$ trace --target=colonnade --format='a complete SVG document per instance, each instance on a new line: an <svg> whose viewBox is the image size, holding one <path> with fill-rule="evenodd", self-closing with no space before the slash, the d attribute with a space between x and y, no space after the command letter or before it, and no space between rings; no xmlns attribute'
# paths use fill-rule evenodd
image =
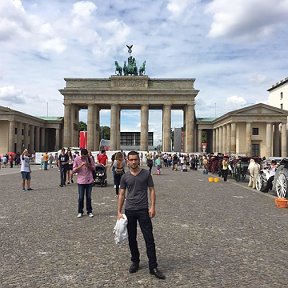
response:
<svg viewBox="0 0 288 288"><path fill-rule="evenodd" d="M88 150L93 151L99 150L99 132L100 128L99 121L99 114L102 107L98 104L88 104L87 127L87 136L88 140L87 146ZM75 131L73 123L80 117L78 115L79 109L76 104L65 104L64 113L64 146L76 146L75 140L72 135L75 135ZM195 151L194 142L195 137L194 108L194 104L187 105L183 105L182 107L184 114L184 140L185 138L184 147L185 151L190 152ZM110 150L120 150L120 122L121 104L111 104L110 107L111 114L110 119ZM169 104L164 104L160 109L162 109L162 150L169 152L171 151L171 111L173 109L173 105ZM138 103L141 113L140 150L144 151L148 151L149 112L149 108L156 108L152 105ZM127 103L124 107L127 108ZM161 129L160 124L158 129ZM76 114L73 113L77 110Z"/></svg>
<svg viewBox="0 0 288 288"><path fill-rule="evenodd" d="M252 156L252 142L260 143L260 138L257 137L257 135L252 135L252 123L248 121L244 123L239 123L235 122L222 125L213 129L213 151L228 154L233 154L242 153L248 156ZM285 122L279 123L268 122L264 122L265 128L265 140L266 153L267 157L271 157L274 155L280 155L281 150L281 157L287 157L287 131ZM240 134L239 124L245 124L245 133ZM244 138L244 144L243 146L243 136ZM280 136L281 131L281 138Z"/></svg>
<svg viewBox="0 0 288 288"><path fill-rule="evenodd" d="M45 142L46 144L46 130L47 128L39 126L12 120L13 121L9 121L9 129L8 136L9 134L8 145L8 152L12 151L21 153L24 148L29 148L29 152L31 153L35 151L40 151L44 152L47 148ZM55 149L59 149L60 145L60 127L56 129Z"/></svg>

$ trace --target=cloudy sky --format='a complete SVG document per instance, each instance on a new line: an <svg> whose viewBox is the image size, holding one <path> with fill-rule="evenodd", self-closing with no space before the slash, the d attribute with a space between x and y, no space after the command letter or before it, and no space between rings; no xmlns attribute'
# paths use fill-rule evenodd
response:
<svg viewBox="0 0 288 288"><path fill-rule="evenodd" d="M133 44L133 55L139 64L146 60L146 74L152 78L196 78L195 88L200 90L196 102L196 117L213 117L244 106L267 101L268 95L267 89L273 84L287 76L287 30L288 0L282 0L129 0L95 0L85 1L63 0L0 0L0 104L35 116L53 116L63 116L63 96L57 91L65 86L64 77L107 78L114 74L114 60L123 63L128 57L126 44ZM140 111L122 111L121 131L139 130ZM150 111L149 131L154 131L157 137L161 137L161 111ZM172 127L182 127L182 111L175 111L172 115ZM109 111L101 111L101 125L109 125ZM81 110L81 119L86 121L86 112ZM134 123L132 128L129 123Z"/></svg>

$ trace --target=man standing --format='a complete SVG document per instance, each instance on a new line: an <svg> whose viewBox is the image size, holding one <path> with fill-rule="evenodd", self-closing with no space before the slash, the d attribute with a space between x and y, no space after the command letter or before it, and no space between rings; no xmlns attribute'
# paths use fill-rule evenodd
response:
<svg viewBox="0 0 288 288"><path fill-rule="evenodd" d="M61 154L59 156L58 161L58 165L60 172L60 179L61 181L59 186L62 187L65 185L66 185L66 173L68 169L68 166L69 158L67 153L65 153L65 148L62 148L61 150Z"/></svg>
<svg viewBox="0 0 288 288"><path fill-rule="evenodd" d="M30 186L31 176L30 159L28 155L28 151L29 150L25 149L22 154L21 157L21 166L22 184L22 190L25 191L26 191L25 187L25 183L26 181L28 191L33 190Z"/></svg>
<svg viewBox="0 0 288 288"><path fill-rule="evenodd" d="M127 229L128 233L129 246L131 254L131 259L132 263L128 272L133 273L137 272L139 268L140 256L137 243L137 222L138 220L146 245L147 254L149 261L149 269L151 274L160 279L165 279L165 277L158 269L154 239L153 234L153 229L151 219L156 215L155 206L156 198L153 180L151 175L148 170L142 169L139 166L140 162L139 155L135 150L128 153L129 171L122 176L120 184L120 190L118 198L118 213L117 217L119 220L122 216L122 208L124 203L126 188L128 191L126 196L125 211L128 221ZM150 204L150 209L148 203L148 195L147 191L149 188Z"/></svg>

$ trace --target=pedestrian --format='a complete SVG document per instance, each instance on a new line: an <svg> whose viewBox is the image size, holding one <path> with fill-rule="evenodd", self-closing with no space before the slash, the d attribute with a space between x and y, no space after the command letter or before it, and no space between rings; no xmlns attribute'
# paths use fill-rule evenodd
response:
<svg viewBox="0 0 288 288"><path fill-rule="evenodd" d="M119 192L120 181L122 176L123 175L125 174L125 170L126 162L122 153L121 152L117 152L115 155L115 160L113 161L114 175L114 180L116 192L116 196L118 196Z"/></svg>
<svg viewBox="0 0 288 288"><path fill-rule="evenodd" d="M43 156L44 168L44 170L48 170L48 165L49 157L48 152L45 152Z"/></svg>
<svg viewBox="0 0 288 288"><path fill-rule="evenodd" d="M151 174L152 169L153 165L152 155L148 152L146 156L146 161L147 165L149 168L149 173Z"/></svg>
<svg viewBox="0 0 288 288"><path fill-rule="evenodd" d="M65 148L63 148L62 147L61 152L58 158L58 165L60 172L60 185L58 186L62 187L66 185L66 175L68 168L69 157L67 153L65 152Z"/></svg>
<svg viewBox="0 0 288 288"><path fill-rule="evenodd" d="M20 159L21 163L21 167L22 183L22 191L26 191L25 186L26 183L27 189L28 191L33 190L30 185L31 181L31 174L30 159L28 155L28 151L29 150L25 149L22 154Z"/></svg>
<svg viewBox="0 0 288 288"><path fill-rule="evenodd" d="M67 174L67 184L73 183L74 182L73 179L73 163L74 159L71 151L70 148L67 152L68 157Z"/></svg>
<svg viewBox="0 0 288 288"><path fill-rule="evenodd" d="M156 155L155 163L156 167L157 175L160 175L161 173L162 164L161 163L161 158L158 156L160 155Z"/></svg>
<svg viewBox="0 0 288 288"><path fill-rule="evenodd" d="M226 157L225 156L221 162L221 173L223 178L225 182L227 181L228 173L228 158Z"/></svg>
<svg viewBox="0 0 288 288"><path fill-rule="evenodd" d="M151 219L155 216L156 212L155 208L156 202L156 195L152 177L148 170L140 168L140 161L139 154L135 151L128 152L129 171L124 174L121 179L118 200L118 213L117 217L119 221L123 217L122 212L125 197L126 198L125 205L125 214L128 220L128 226L127 224L129 246L131 254L131 259L132 263L129 269L130 274L138 271L139 267L140 257L137 241L137 221L138 221L145 241L147 254L149 261L149 270L151 274L160 279L165 279L164 274L158 270L158 268L154 238L153 233L153 228ZM149 188L150 208L148 202L148 190ZM128 190L126 195L126 189Z"/></svg>
<svg viewBox="0 0 288 288"><path fill-rule="evenodd" d="M94 180L93 179L93 175L92 171L95 170L95 163L93 158L89 156L87 149L81 149L81 155L76 157L73 164L73 173L77 173L78 193L78 213L77 218L81 218L84 213L84 195L86 195L86 208L88 216L91 218L93 217L91 193Z"/></svg>

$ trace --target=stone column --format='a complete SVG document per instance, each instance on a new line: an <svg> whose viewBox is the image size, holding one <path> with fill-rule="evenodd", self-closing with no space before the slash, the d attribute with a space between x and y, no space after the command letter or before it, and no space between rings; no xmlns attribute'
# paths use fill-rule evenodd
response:
<svg viewBox="0 0 288 288"><path fill-rule="evenodd" d="M273 141L274 139L273 148L274 148L273 151L273 156L279 157L280 155L280 148L281 150L280 143L280 130L279 132L280 127L279 123L275 123L274 126L274 132Z"/></svg>
<svg viewBox="0 0 288 288"><path fill-rule="evenodd" d="M117 122L117 118L118 112L117 114L118 106L119 105L113 104L111 106L110 129L110 150L114 151L117 150L117 135L118 137L117 129L118 131Z"/></svg>
<svg viewBox="0 0 288 288"><path fill-rule="evenodd" d="M228 125L227 123L226 130L226 151L230 156L231 150L231 127L230 122Z"/></svg>
<svg viewBox="0 0 288 288"><path fill-rule="evenodd" d="M56 128L55 131L56 129L55 134L55 146L54 150L56 151L60 150L60 128Z"/></svg>
<svg viewBox="0 0 288 288"><path fill-rule="evenodd" d="M100 130L99 119L100 119L99 115L100 111L99 110L99 106L97 105L95 105L95 113L94 117L95 129L95 139L94 143L95 141L94 149L98 151L99 150L100 138Z"/></svg>
<svg viewBox="0 0 288 288"><path fill-rule="evenodd" d="M186 121L186 129L185 133L186 147L185 152L190 153L195 151L195 149L193 146L195 134L194 136L194 105L189 104L187 105L186 106L186 117L185 115Z"/></svg>
<svg viewBox="0 0 288 288"><path fill-rule="evenodd" d="M198 138L197 136L198 140L197 151L200 152L202 151L202 144L201 146L202 140L201 142L202 138L202 129L198 129Z"/></svg>
<svg viewBox="0 0 288 288"><path fill-rule="evenodd" d="M231 154L235 154L236 152L236 123L231 123Z"/></svg>
<svg viewBox="0 0 288 288"><path fill-rule="evenodd" d="M41 150L42 152L46 152L45 137L45 128L41 127L43 128L40 128L40 132L41 142L40 140L41 144Z"/></svg>
<svg viewBox="0 0 288 288"><path fill-rule="evenodd" d="M222 153L223 153L223 126L219 127L219 152Z"/></svg>
<svg viewBox="0 0 288 288"><path fill-rule="evenodd" d="M226 134L227 130L226 131L227 127L225 124L222 128L222 134L223 138L222 140L223 146L222 144L223 150L223 154L227 154L227 132Z"/></svg>
<svg viewBox="0 0 288 288"><path fill-rule="evenodd" d="M63 140L63 145L64 147L68 147L71 146L71 122L70 124L71 118L71 104L65 104L64 109L64 123Z"/></svg>
<svg viewBox="0 0 288 288"><path fill-rule="evenodd" d="M70 119L69 117L70 121L69 122L71 134L70 141L70 146L76 146L75 143L74 122L75 124L75 106L76 105L72 104L70 106Z"/></svg>
<svg viewBox="0 0 288 288"><path fill-rule="evenodd" d="M140 150L143 151L147 151L148 149L148 133L149 125L148 127L149 113L149 106L146 104L141 106L141 124L140 143Z"/></svg>
<svg viewBox="0 0 288 288"><path fill-rule="evenodd" d="M282 123L281 134L281 157L287 157L287 129L286 125L287 125L286 123Z"/></svg>
<svg viewBox="0 0 288 288"><path fill-rule="evenodd" d="M214 152L219 152L219 128L218 127L216 128L215 129L216 138L215 136L216 139L216 143Z"/></svg>
<svg viewBox="0 0 288 288"><path fill-rule="evenodd" d="M28 129L29 127L28 123L25 123L23 124L24 128L24 148L27 149L28 149L28 145L30 144L29 137Z"/></svg>
<svg viewBox="0 0 288 288"><path fill-rule="evenodd" d="M32 125L30 125L30 151L28 152L33 153L35 152L35 137L34 126Z"/></svg>
<svg viewBox="0 0 288 288"><path fill-rule="evenodd" d="M9 143L8 148L10 150L5 152L18 152L13 150L15 150L15 122L14 120L9 122Z"/></svg>
<svg viewBox="0 0 288 288"><path fill-rule="evenodd" d="M95 150L94 143L95 138L95 134L94 134L96 129L95 128L94 121L95 109L95 105L93 104L89 104L88 107L87 132L87 148L89 151L93 151Z"/></svg>
<svg viewBox="0 0 288 288"><path fill-rule="evenodd" d="M272 124L270 123L266 123L266 154L266 158L271 157L272 155L271 150L272 152Z"/></svg>
<svg viewBox="0 0 288 288"><path fill-rule="evenodd" d="M171 105L164 105L163 108L162 120L162 124L163 130L162 128L163 133L162 138L162 151L167 152L171 152Z"/></svg>
<svg viewBox="0 0 288 288"><path fill-rule="evenodd" d="M251 139L251 124L250 122L246 122L246 154L249 158L250 157L252 153L251 152L251 148L252 144Z"/></svg>
<svg viewBox="0 0 288 288"><path fill-rule="evenodd" d="M37 126L35 128L35 150L36 152L40 152L40 128L41 127Z"/></svg>
<svg viewBox="0 0 288 288"><path fill-rule="evenodd" d="M212 152L216 151L216 129L213 129L212 133L213 141L213 145L211 153Z"/></svg>
<svg viewBox="0 0 288 288"><path fill-rule="evenodd" d="M116 125L117 129L117 136L116 141L117 141L116 145L117 143L116 148L117 146L116 150L120 150L120 146L121 142L120 144L121 134L120 130L121 124L120 117L121 111L120 113L120 108L118 105L117 110L116 121L117 121Z"/></svg>
<svg viewBox="0 0 288 288"><path fill-rule="evenodd" d="M21 153L23 149L22 144L22 139L23 135L22 134L22 130L23 126L22 123L18 122L17 125L17 140L16 149L17 151L15 152L19 152Z"/></svg>

